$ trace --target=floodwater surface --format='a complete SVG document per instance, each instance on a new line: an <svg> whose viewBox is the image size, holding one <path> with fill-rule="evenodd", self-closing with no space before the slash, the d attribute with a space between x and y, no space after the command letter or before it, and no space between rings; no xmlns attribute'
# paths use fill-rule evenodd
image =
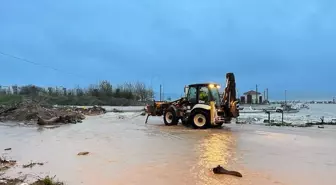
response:
<svg viewBox="0 0 336 185"><path fill-rule="evenodd" d="M44 166L36 166L30 169L24 169L19 166L8 171L7 175L18 177L21 173L42 176L47 175L54 176L70 185L118 184L122 185L141 184L155 185L160 184L188 185L201 184L208 185L219 184L236 185L241 184L272 185L270 184L314 185L318 184L331 185L336 183L332 176L336 174L335 156L336 148L335 129L327 126L324 130L315 128L272 128L256 125L227 125L221 129L195 130L189 129L182 126L164 126L160 118L150 118L148 124L144 124L145 118L137 113L109 113L100 116L88 117L82 124L66 125L52 129L20 126L10 127L4 125L0 126L0 149L12 147L12 151L3 151L3 155L18 161L19 165L35 162L44 162ZM235 170L243 173L243 179L226 175L214 175L211 170L218 165L221 165L230 170ZM77 156L77 152L89 151L88 156ZM121 114L124 119L119 120Z"/></svg>

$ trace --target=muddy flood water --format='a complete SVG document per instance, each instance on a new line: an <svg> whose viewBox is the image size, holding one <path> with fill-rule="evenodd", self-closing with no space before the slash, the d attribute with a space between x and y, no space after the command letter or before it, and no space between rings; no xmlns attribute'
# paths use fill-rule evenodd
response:
<svg viewBox="0 0 336 185"><path fill-rule="evenodd" d="M333 176L336 172L336 128L327 125L325 129L311 128L279 128L256 125L227 125L221 129L194 130L179 126L166 127L160 118L150 118L148 124L144 124L145 116L134 116L139 113L108 113L100 116L89 117L82 123L62 126L54 129L20 126L0 125L0 147L2 154L18 161L20 165L32 162L44 162L44 166L36 166L32 168L26 168L16 167L8 171L7 175L17 177L21 174L31 174L41 176L47 175L54 176L70 185L109 185L113 184L128 185L134 184L159 185L192 185L196 184L213 185L217 184L238 185L254 184L259 185L284 184L295 185L335 185L336 181ZM236 170L243 174L242 178L224 175L214 175L210 169L220 164L230 170ZM77 156L77 152L90 151L88 156ZM9 147L13 149L10 151L2 150ZM119 115L124 115L124 119L118 119Z"/></svg>

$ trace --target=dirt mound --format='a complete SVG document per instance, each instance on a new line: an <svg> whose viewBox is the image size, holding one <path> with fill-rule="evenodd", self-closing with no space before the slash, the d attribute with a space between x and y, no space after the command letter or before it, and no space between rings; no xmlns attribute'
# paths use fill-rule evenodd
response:
<svg viewBox="0 0 336 185"><path fill-rule="evenodd" d="M103 107L94 106L91 108L87 108L89 109L83 108L76 108L74 109L75 111L83 113L85 115L97 115L104 114L106 113L106 109L102 108Z"/></svg>
<svg viewBox="0 0 336 185"><path fill-rule="evenodd" d="M67 107L57 108L49 106L47 107L35 102L29 101L31 102L25 101L27 102L23 102L10 106L4 107L0 107L0 121L19 121L27 123L30 122L34 122L40 125L48 125L60 123L65 123L63 124L81 122L81 120L85 119L85 115L96 115L103 114L107 111L101 107L94 106L94 107L86 109L81 108L77 108Z"/></svg>

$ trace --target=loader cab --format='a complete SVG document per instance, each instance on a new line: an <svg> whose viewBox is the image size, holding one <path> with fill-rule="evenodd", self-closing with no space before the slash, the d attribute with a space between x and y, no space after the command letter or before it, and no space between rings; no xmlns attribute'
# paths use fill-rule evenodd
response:
<svg viewBox="0 0 336 185"><path fill-rule="evenodd" d="M184 90L185 92L185 97L188 101L190 106L192 107L197 104L205 104L209 105L210 101L215 101L217 107L218 106L220 105L220 97L219 90L220 86L218 84L214 83L204 83L202 84L192 84L187 86L186 85Z"/></svg>

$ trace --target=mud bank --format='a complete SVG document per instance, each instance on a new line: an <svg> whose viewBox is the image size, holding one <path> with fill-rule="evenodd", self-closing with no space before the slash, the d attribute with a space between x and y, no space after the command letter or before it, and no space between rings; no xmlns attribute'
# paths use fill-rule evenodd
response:
<svg viewBox="0 0 336 185"><path fill-rule="evenodd" d="M26 124L51 125L58 124L79 123L86 118L85 116L99 115L107 112L104 108L95 106L89 108L67 107L54 107L46 105L42 105L38 103L30 101L25 101L27 102L23 102L8 106L0 106L0 122L22 122Z"/></svg>

